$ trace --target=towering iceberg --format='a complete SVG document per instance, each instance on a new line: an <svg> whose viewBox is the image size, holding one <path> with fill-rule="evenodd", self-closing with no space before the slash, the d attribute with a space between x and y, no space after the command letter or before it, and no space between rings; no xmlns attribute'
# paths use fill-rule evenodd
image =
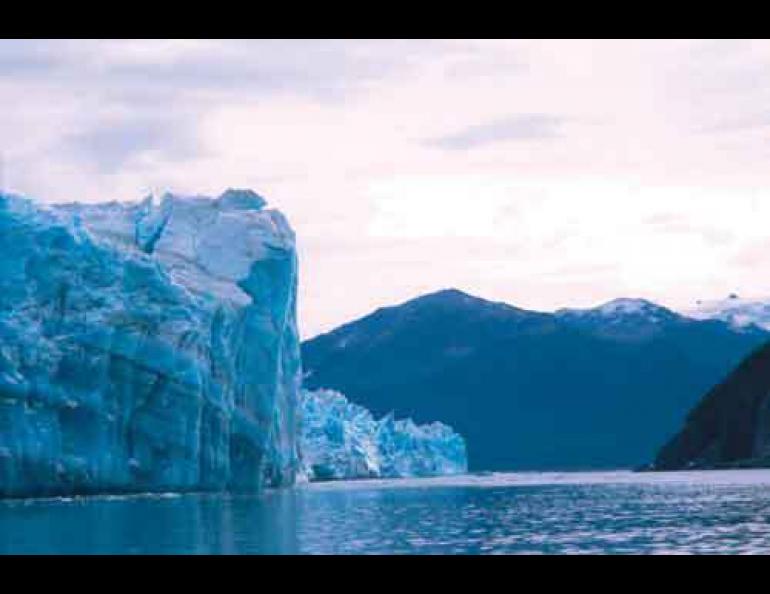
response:
<svg viewBox="0 0 770 594"><path fill-rule="evenodd" d="M300 398L300 447L303 464L303 474L311 480L321 480L355 478L396 478L433 476L463 473L467 471L467 454L464 440L449 427L439 422L418 426L410 419L396 421L391 414L377 421L368 410L351 402L339 392L321 389L316 391L302 390Z"/></svg>
<svg viewBox="0 0 770 594"><path fill-rule="evenodd" d="M266 208L263 198L248 190L229 190L218 198L165 196L136 203L73 204L45 207L23 198L0 194L0 497L124 491L253 490L265 485L291 484L298 466L295 439L295 412L301 376L296 314L297 260L293 232L280 212Z"/></svg>

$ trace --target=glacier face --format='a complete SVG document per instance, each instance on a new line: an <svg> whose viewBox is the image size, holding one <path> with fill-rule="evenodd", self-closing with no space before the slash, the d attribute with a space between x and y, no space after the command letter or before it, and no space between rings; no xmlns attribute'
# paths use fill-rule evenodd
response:
<svg viewBox="0 0 770 594"><path fill-rule="evenodd" d="M391 414L377 421L368 410L349 401L339 392L323 389L311 391L302 389L300 397L300 447L303 463L303 474L311 480L321 480L355 478L395 478L433 476L463 473L467 471L467 454L464 440L449 427L439 422L418 426L411 419L395 420Z"/></svg>
<svg viewBox="0 0 770 594"><path fill-rule="evenodd" d="M44 207L24 198L0 194L0 497L124 491L244 490L291 483L298 467L295 414L301 375L296 313L297 262L293 232L280 212L264 208L264 199L247 190L229 190L218 198L165 196L136 203L71 204Z"/></svg>

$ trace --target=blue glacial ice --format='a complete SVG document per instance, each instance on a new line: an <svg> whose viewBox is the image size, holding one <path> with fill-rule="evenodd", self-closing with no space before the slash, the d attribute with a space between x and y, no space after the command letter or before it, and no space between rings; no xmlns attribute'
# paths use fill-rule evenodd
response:
<svg viewBox="0 0 770 594"><path fill-rule="evenodd" d="M467 454L464 440L449 427L439 422L418 426L411 419L397 420L391 415L378 420L365 408L351 402L341 393L331 390L319 390L311 391L302 389L300 396L300 433L299 447L301 454L303 475L310 480L323 480L353 478L403 478L459 474L467 471Z"/></svg>
<svg viewBox="0 0 770 594"><path fill-rule="evenodd" d="M0 497L103 492L217 490L252 491L264 485L291 484L299 467L296 445L296 408L301 375L296 313L297 262L294 235L282 213L266 208L263 198L247 190L229 190L218 198L165 196L134 203L72 204L45 207L26 199L0 194Z"/></svg>

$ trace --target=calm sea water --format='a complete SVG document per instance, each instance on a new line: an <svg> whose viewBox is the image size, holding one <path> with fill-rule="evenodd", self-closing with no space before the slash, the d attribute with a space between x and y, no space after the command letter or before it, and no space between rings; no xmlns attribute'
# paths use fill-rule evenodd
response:
<svg viewBox="0 0 770 594"><path fill-rule="evenodd" d="M254 497L199 495L122 496L0 502L0 553L303 553L770 553L770 470L646 474L620 473L521 473L414 480L372 481L315 484Z"/></svg>

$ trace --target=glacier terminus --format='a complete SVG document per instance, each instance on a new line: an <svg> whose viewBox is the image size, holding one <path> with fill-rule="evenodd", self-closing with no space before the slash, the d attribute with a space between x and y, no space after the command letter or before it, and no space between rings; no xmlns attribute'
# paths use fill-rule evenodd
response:
<svg viewBox="0 0 770 594"><path fill-rule="evenodd" d="M302 389L300 399L300 446L303 464L303 475L312 480L363 478L409 478L461 474L467 472L467 456L465 440L447 425L437 422L418 426L410 419L395 419L392 413L378 420L365 408L351 402L342 394L333 390L320 389L311 391Z"/></svg>
<svg viewBox="0 0 770 594"><path fill-rule="evenodd" d="M296 317L297 260L294 234L281 212L264 208L265 202L254 192L230 190L218 198L165 196L136 203L70 204L45 207L23 198L4 195L0 201L0 495L13 496L130 491L253 490L265 485L291 484L298 466L295 441L295 408L301 376Z"/></svg>

